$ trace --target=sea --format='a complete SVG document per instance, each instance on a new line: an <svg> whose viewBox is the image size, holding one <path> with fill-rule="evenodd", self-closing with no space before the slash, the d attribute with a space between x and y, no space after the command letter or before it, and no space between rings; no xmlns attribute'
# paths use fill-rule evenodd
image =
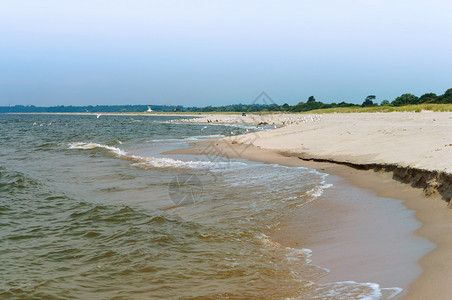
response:
<svg viewBox="0 0 452 300"><path fill-rule="evenodd" d="M272 129L242 124L201 124L180 122L180 116L97 115L0 115L0 299L392 299L402 291L399 287L382 288L376 283L349 281L319 284L318 280L331 271L312 262L312 251L308 248L291 248L274 242L268 237L279 228L281 221L292 217L295 211L318 199L326 190L335 188L327 180L328 175L312 169L274 165L216 156L214 152L203 155L171 155L164 152L188 147L191 142Z"/></svg>

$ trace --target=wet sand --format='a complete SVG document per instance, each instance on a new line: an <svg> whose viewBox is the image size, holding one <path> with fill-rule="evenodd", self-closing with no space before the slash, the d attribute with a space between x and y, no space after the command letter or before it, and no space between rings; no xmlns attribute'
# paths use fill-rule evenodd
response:
<svg viewBox="0 0 452 300"><path fill-rule="evenodd" d="M295 156L281 154L274 150L268 150L253 146L240 144L229 139L193 143L193 147L166 153L170 154L212 154L221 155L231 158L240 158L269 163L275 163L288 166L300 166L312 168L331 175L335 188L325 191L324 196L310 204L309 210L300 209L295 215L294 219L286 220L281 226L281 230L272 234L271 238L285 246L294 247L305 247L313 250L313 263L323 266L331 270L330 274L322 278L321 283L352 280L360 282L377 282L383 287L399 286L404 289L401 297L405 299L448 299L452 289L448 281L452 274L452 262L449 258L449 252L452 247L452 212L439 195L426 197L422 189L413 188L408 184L394 180L391 173L358 170L347 166L324 162L304 161ZM336 194L329 197L329 192L341 193L341 189L350 193L350 188L359 189L359 193L368 193L366 197L358 197L354 199L341 199L340 195ZM425 238L417 241L415 249L405 247L414 243L411 239ZM376 197L390 198L379 202L371 201ZM419 224L409 223L413 213ZM403 200L404 209L394 199ZM217 151L212 153L212 144ZM308 236L305 232L314 232Z"/></svg>

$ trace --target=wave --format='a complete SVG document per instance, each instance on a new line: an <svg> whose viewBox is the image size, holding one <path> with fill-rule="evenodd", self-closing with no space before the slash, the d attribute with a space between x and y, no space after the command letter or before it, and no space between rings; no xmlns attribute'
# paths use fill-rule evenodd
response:
<svg viewBox="0 0 452 300"><path fill-rule="evenodd" d="M164 157L144 157L131 154L119 148L111 146L95 143L76 142L69 144L69 149L90 150L98 148L107 150L109 152L115 154L119 158L135 162L131 165L142 168L171 168L194 169L216 170L236 167L247 166L246 163L230 161L211 161L207 160L187 161Z"/></svg>
<svg viewBox="0 0 452 300"><path fill-rule="evenodd" d="M316 174L321 174L322 178L322 180L319 185L318 185L311 189L306 192L305 195L309 197L308 200L298 205L300 207L305 205L315 200L321 196L323 195L324 190L333 186L333 184L327 183L326 180L328 174L322 173L317 172L319 171L314 170Z"/></svg>
<svg viewBox="0 0 452 300"><path fill-rule="evenodd" d="M239 162L225 162L203 161L185 161L169 158L144 157L138 156L131 156L130 158L136 162L134 166L145 168L147 167L168 168L174 168L197 169L206 169L210 170L219 169L223 169L235 167L246 166L247 164Z"/></svg>
<svg viewBox="0 0 452 300"><path fill-rule="evenodd" d="M219 160L202 160L186 161L165 157L145 157L131 154L117 147L96 143L88 142L76 142L68 144L70 149L86 150L103 149L117 156L119 158L135 162L131 165L140 168L169 168L190 169L207 170L211 171L220 170L224 170L230 168L238 168L248 166L246 163L228 160L221 161ZM319 175L322 177L322 181L312 189L306 192L306 195L310 197L310 200L299 205L302 206L316 199L322 195L325 189L332 187L333 185L326 182L327 174L319 172L316 170L307 169L301 166L300 169L307 170L311 173ZM199 136L190 138L202 138L213 137L211 136ZM275 164L271 164L270 166L281 167L285 167Z"/></svg>
<svg viewBox="0 0 452 300"><path fill-rule="evenodd" d="M382 288L378 283L361 283L353 281L336 282L321 284L317 284L311 280L310 287L302 292L300 299L361 299L366 300L393 299L404 290L398 287ZM263 246L269 250L283 251L287 261L292 267L292 275L297 276L299 268L303 269L307 267L311 270L311 275L320 278L330 273L330 269L313 264L311 258L312 254L312 250L305 248L300 248L284 247L280 244L269 239L267 235L261 233L257 237ZM303 282L302 275L299 282Z"/></svg>
<svg viewBox="0 0 452 300"><path fill-rule="evenodd" d="M194 136L190 136L178 138L168 139L153 139L146 142L185 142L203 140L208 139L221 138L225 137L225 135L221 135L220 134L216 135L208 135Z"/></svg>
<svg viewBox="0 0 452 300"><path fill-rule="evenodd" d="M312 299L358 299L367 300L388 299L392 299L402 292L403 289L398 287L388 288L382 288L379 284L375 283L360 283L353 281L346 281L342 282L337 282L325 284L319 284L316 288L316 292L315 296L309 298Z"/></svg>
<svg viewBox="0 0 452 300"><path fill-rule="evenodd" d="M299 248L284 247L280 244L271 240L268 236L262 233L257 236L258 239L261 243L266 248L280 249L285 251L286 253L285 257L286 257L288 261L303 261L307 263L311 263L312 250L311 249L303 248L299 249ZM323 269L329 272L329 270L325 268L321 268Z"/></svg>
<svg viewBox="0 0 452 300"><path fill-rule="evenodd" d="M99 148L105 149L110 151L119 156L126 156L126 152L116 147L101 144L95 143L75 142L69 144L69 149L89 150Z"/></svg>
<svg viewBox="0 0 452 300"><path fill-rule="evenodd" d="M333 186L333 184L325 183L327 182L322 182L321 184L306 192L307 195L315 199L319 197L323 194L324 190Z"/></svg>

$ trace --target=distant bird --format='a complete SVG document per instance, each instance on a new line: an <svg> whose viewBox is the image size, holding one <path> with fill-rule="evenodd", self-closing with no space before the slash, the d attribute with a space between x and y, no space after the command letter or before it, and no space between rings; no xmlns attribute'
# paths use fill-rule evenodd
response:
<svg viewBox="0 0 452 300"><path fill-rule="evenodd" d="M202 131L208 127L206 126L202 128L201 131Z"/></svg>
<svg viewBox="0 0 452 300"><path fill-rule="evenodd" d="M96 114L98 120L100 118L101 114Z"/></svg>
<svg viewBox="0 0 452 300"><path fill-rule="evenodd" d="M145 112L151 112L154 110L152 110L150 105L148 105L148 110Z"/></svg>
<svg viewBox="0 0 452 300"><path fill-rule="evenodd" d="M35 122L34 121L33 126L36 126L38 124Z"/></svg>

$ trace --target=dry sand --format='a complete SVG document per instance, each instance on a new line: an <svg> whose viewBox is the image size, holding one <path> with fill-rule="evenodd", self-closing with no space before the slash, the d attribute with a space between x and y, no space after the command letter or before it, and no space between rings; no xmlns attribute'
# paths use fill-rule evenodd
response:
<svg viewBox="0 0 452 300"><path fill-rule="evenodd" d="M289 125L279 129L252 134L238 136L234 139L240 143L248 143L266 149L289 152L309 158L321 159L362 164L376 163L415 167L420 169L444 171L452 174L452 112L398 113L359 113L310 115L292 114L284 115L280 114L270 115L249 115L245 117L234 115L208 115L201 118L187 120L187 122L207 122L207 120L220 123L247 123L252 124L265 123L278 126Z"/></svg>
<svg viewBox="0 0 452 300"><path fill-rule="evenodd" d="M244 116L240 114L213 114L191 115L186 116L196 117L198 118L192 118L180 120L176 122L201 123L233 124L250 124L258 126L265 125L272 125L279 127L295 124L303 124L317 122L322 119L322 115L312 114L265 114L249 113Z"/></svg>
<svg viewBox="0 0 452 300"><path fill-rule="evenodd" d="M452 285L448 282L452 275L452 261L449 257L452 250L452 212L441 198L450 200L450 174L452 170L452 113L442 113L424 112L419 113L327 114L320 116L305 116L305 120L298 121L294 116L264 116L275 120L268 119L264 122L271 124L293 123L278 129L228 138L218 141L219 154L233 157L286 165L311 167L327 173L343 177L351 184L371 190L379 196L404 200L405 207L416 211L415 217L423 225L415 232L433 243L437 246L419 261L423 272L410 286L403 295L405 299L449 299L452 292ZM290 220L280 235L273 238L291 246L296 246L297 239L301 239L295 226L296 220ZM327 266L334 270L340 267L340 255L323 258L331 264ZM219 122L232 123L231 118L237 120L237 116L218 115L209 117ZM297 157L331 162L346 163L356 168L351 168L344 165L301 160ZM189 149L185 153L202 153L202 147ZM335 272L335 280L347 274ZM406 255L419 249L407 249ZM328 232L328 226L326 221L324 231ZM365 167L367 171L355 169ZM414 189L410 187L418 185L419 189ZM256 119L249 122L256 125Z"/></svg>

